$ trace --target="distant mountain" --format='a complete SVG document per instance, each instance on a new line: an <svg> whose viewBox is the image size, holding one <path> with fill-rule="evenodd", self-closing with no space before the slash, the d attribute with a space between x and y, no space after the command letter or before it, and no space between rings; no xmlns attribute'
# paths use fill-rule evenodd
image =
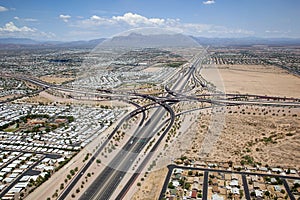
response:
<svg viewBox="0 0 300 200"><path fill-rule="evenodd" d="M0 38L0 44L12 44L27 45L36 45L41 43L39 42L38 41L26 38Z"/></svg>
<svg viewBox="0 0 300 200"><path fill-rule="evenodd" d="M138 33L133 32L128 35L121 36L117 36L110 39L105 40L101 45L102 46L115 47L137 47L142 48L173 47L179 47L196 46L198 45L196 41L195 41L191 38L182 34L150 34L146 35L139 33Z"/></svg>
<svg viewBox="0 0 300 200"><path fill-rule="evenodd" d="M26 38L0 38L0 47L9 48L16 48L14 47L21 48L36 48L45 47L49 48L54 47L52 48L60 47L64 47L93 48L105 40L104 38L86 41L74 41L70 42L52 41L39 41Z"/></svg>
<svg viewBox="0 0 300 200"><path fill-rule="evenodd" d="M280 45L278 46L287 45L300 45L300 38L259 38L255 37L235 38L212 38L200 37L196 37L190 36L200 44L206 46L206 45L217 46L242 46L261 45L266 45L273 46Z"/></svg>
<svg viewBox="0 0 300 200"><path fill-rule="evenodd" d="M78 48L94 48L98 45L101 44L102 47L149 47L176 47L195 46L199 44L205 46L241 46L264 45L272 46L295 45L300 45L300 38L296 39L290 38L258 38L254 37L238 38L211 38L201 37L187 36L180 34L154 34L146 35L139 33L131 33L128 35L118 36L111 38L107 39L103 38L93 40L85 41L73 41L69 42L53 41L39 41L31 39L25 38L0 38L0 48L53 48L69 48L73 47Z"/></svg>
<svg viewBox="0 0 300 200"><path fill-rule="evenodd" d="M78 41L64 42L57 45L57 46L64 47L80 47L93 48L100 44L107 39L103 38L99 38L101 39L97 39L86 41Z"/></svg>

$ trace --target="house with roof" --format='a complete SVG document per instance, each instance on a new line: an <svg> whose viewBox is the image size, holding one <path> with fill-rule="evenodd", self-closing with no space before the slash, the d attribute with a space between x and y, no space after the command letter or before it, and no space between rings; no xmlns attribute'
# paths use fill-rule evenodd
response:
<svg viewBox="0 0 300 200"><path fill-rule="evenodd" d="M212 188L212 192L215 193L219 193L220 191L218 185L213 185Z"/></svg>
<svg viewBox="0 0 300 200"><path fill-rule="evenodd" d="M281 191L281 187L278 185L274 185L274 190L277 191Z"/></svg>
<svg viewBox="0 0 300 200"><path fill-rule="evenodd" d="M199 177L194 177L193 183L194 182L195 183L199 183L199 179L200 181Z"/></svg>
<svg viewBox="0 0 300 200"><path fill-rule="evenodd" d="M218 185L218 179L217 178L213 178L212 181L212 185Z"/></svg>
<svg viewBox="0 0 300 200"><path fill-rule="evenodd" d="M192 188L192 190L194 190L198 191L199 189L199 184L197 183L193 183Z"/></svg>
<svg viewBox="0 0 300 200"><path fill-rule="evenodd" d="M238 188L235 187L231 189L231 193L235 195L239 195L240 193Z"/></svg>
<svg viewBox="0 0 300 200"><path fill-rule="evenodd" d="M239 184L238 180L232 180L230 183L231 188L232 187L236 187L240 185Z"/></svg>
<svg viewBox="0 0 300 200"><path fill-rule="evenodd" d="M260 188L260 184L258 182L254 182L253 185L254 190L255 189L259 189Z"/></svg>
<svg viewBox="0 0 300 200"><path fill-rule="evenodd" d="M263 191L259 190L255 190L255 196L258 197L262 198L263 196Z"/></svg>
<svg viewBox="0 0 300 200"><path fill-rule="evenodd" d="M271 171L275 173L281 173L283 170L280 168L271 168Z"/></svg>
<svg viewBox="0 0 300 200"><path fill-rule="evenodd" d="M192 199L196 199L197 197L197 190L192 190L191 197Z"/></svg>

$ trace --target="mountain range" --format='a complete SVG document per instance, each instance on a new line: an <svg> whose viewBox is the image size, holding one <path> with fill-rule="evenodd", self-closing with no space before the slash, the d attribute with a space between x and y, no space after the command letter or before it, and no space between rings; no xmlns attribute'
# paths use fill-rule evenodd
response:
<svg viewBox="0 0 300 200"><path fill-rule="evenodd" d="M40 41L27 38L0 38L0 48L20 48L24 47L31 48L45 47L43 48L60 47L68 47L89 48L93 48L102 43L103 46L133 46L137 47L143 45L150 47L157 47L162 45L167 46L178 46L195 45L195 41L200 44L204 46L240 46L263 45L273 46L294 45L300 45L300 38L296 39L290 38L258 38L254 37L240 38L208 38L202 37L184 36L180 34L166 35L167 34L149 35L144 35L137 33L132 33L126 36L117 36L109 39L103 38L93 40L83 41L85 40L67 42L55 41Z"/></svg>

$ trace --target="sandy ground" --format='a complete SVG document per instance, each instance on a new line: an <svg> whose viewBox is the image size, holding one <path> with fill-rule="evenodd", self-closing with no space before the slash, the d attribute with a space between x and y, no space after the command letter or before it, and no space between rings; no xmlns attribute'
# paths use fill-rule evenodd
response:
<svg viewBox="0 0 300 200"><path fill-rule="evenodd" d="M267 95L293 97L300 98L300 78L294 75L290 74L286 71L277 67L273 66L253 65L217 65L218 70L213 69L206 66L204 68L201 72L204 78L215 83L215 84L220 85L224 84L226 93L242 93Z"/></svg>
<svg viewBox="0 0 300 200"><path fill-rule="evenodd" d="M21 95L8 95L6 96L0 97L0 101L5 101L5 100L19 96Z"/></svg>
<svg viewBox="0 0 300 200"><path fill-rule="evenodd" d="M96 105L111 106L120 107L124 107L128 106L126 103L118 101L86 101L67 98L66 98L55 96L45 91L41 92L40 91L39 95L32 97L28 98L28 97L17 100L21 102L34 103L38 104L39 103L44 104L48 104L56 102L58 103L65 104L75 104L80 105L84 104L93 105L98 106Z"/></svg>
<svg viewBox="0 0 300 200"><path fill-rule="evenodd" d="M222 131L220 135L210 149L211 150L204 160L212 162L227 162L231 160L238 165L240 165L240 161L247 155L252 156L254 161L261 163L263 165L287 167L300 169L300 135L299 137L300 124L299 109L290 109L263 107L254 107L241 106L226 109L225 122ZM211 133L208 130L211 124L211 118L210 113L202 117L198 127L197 138L192 143L191 150L187 151L186 155L199 160L200 151L201 147L208 144L203 142L205 137Z"/></svg>
<svg viewBox="0 0 300 200"><path fill-rule="evenodd" d="M239 163L244 155L249 155L253 157L255 162L259 162L273 166L300 167L300 139L299 134L300 126L299 109L242 106L229 108L225 110L225 120L222 131L217 137L212 138L216 141L211 142L210 153L206 159L216 161L233 161ZM300 98L300 78L274 66L252 65L218 65L218 70L206 66L202 72L204 77L212 81L218 85L222 85L221 81L223 82L227 93L244 93L265 95L295 97ZM207 116L202 118L199 127L197 140L193 142L193 151L189 151L187 155L197 157L200 153L196 150L207 144L204 139L208 137L210 133L207 128L212 126L212 118ZM198 153L191 153L194 151Z"/></svg>
<svg viewBox="0 0 300 200"><path fill-rule="evenodd" d="M145 200L149 200L158 199L163 185L165 176L167 175L168 170L166 167L159 170L150 172L145 178L145 182L141 182L141 186L140 186L135 194L131 199L134 200L138 200L142 199Z"/></svg>
<svg viewBox="0 0 300 200"><path fill-rule="evenodd" d="M74 80L74 78L61 77L51 76L43 76L39 78L41 79L40 80L50 83L60 84L65 82L67 81Z"/></svg>
<svg viewBox="0 0 300 200"><path fill-rule="evenodd" d="M149 67L145 69L144 68L143 72L156 72L161 70L163 68L161 67Z"/></svg>

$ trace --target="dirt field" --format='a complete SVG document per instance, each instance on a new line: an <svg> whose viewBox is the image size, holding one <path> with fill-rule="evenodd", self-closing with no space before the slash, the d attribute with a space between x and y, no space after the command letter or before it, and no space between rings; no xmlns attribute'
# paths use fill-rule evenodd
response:
<svg viewBox="0 0 300 200"><path fill-rule="evenodd" d="M143 72L156 72L162 69L161 67L149 67L145 69L144 68Z"/></svg>
<svg viewBox="0 0 300 200"><path fill-rule="evenodd" d="M218 161L223 162L232 161L238 164L242 161L244 156L248 155L252 157L254 162L262 163L264 165L288 167L295 167L299 169L300 165L300 138L299 134L300 126L300 110L289 108L262 107L240 106L238 107L229 107L225 109L224 119L225 119L221 133L213 139L208 156L204 159L216 162ZM292 97L300 98L300 78L274 66L250 65L236 65L232 66L226 65L218 65L220 77L213 73L217 71L206 66L203 71L204 78L211 80L218 80L214 83L221 85L219 81L223 81L226 93L242 93ZM196 141L193 141L192 150L188 151L187 156L192 157L199 158L201 148L205 139L209 133L208 129L211 125L212 118L207 115L200 120Z"/></svg>
<svg viewBox="0 0 300 200"><path fill-rule="evenodd" d="M242 157L249 155L253 158L253 162L260 163L264 166L267 164L270 166L290 167L300 169L300 130L300 118L299 116L300 110L264 107L258 107L241 106L226 109L225 121L220 136L216 138L212 146L208 155L202 159L211 162L225 162L232 161L239 166L242 160L246 160ZM191 150L187 151L186 156L193 158L198 159L203 145L208 145L203 142L205 137L210 134L208 130L211 124L211 115L205 115L201 118L201 122L198 126L197 138L192 143Z"/></svg>
<svg viewBox="0 0 300 200"><path fill-rule="evenodd" d="M226 93L242 93L278 96L295 97L300 98L300 78L294 75L290 74L286 71L277 67L273 66L253 65L218 65L217 67L220 74L220 79L216 73L218 71L205 66L202 72L204 78L210 81L215 79L214 83L219 84L223 81L225 88Z"/></svg>
<svg viewBox="0 0 300 200"><path fill-rule="evenodd" d="M166 167L156 171L153 171L146 176L144 181L138 190L132 198L132 200L138 200L142 199L145 200L149 200L158 199L162 188L163 187L164 179L168 171Z"/></svg>
<svg viewBox="0 0 300 200"><path fill-rule="evenodd" d="M74 78L59 77L53 76L42 76L41 78L40 76L40 80L50 83L59 84L63 83L67 81L73 80Z"/></svg>

